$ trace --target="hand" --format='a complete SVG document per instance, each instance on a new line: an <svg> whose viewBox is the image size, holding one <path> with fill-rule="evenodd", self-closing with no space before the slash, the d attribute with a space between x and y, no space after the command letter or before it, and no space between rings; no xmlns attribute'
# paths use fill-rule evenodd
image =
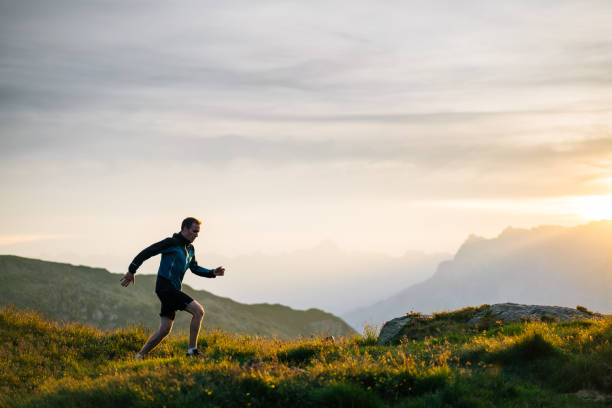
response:
<svg viewBox="0 0 612 408"><path fill-rule="evenodd" d="M121 283L122 286L125 287L129 286L130 282L133 284L135 284L135 277L130 271L126 272L124 276L120 279Z"/></svg>
<svg viewBox="0 0 612 408"><path fill-rule="evenodd" d="M221 267L217 267L214 271L215 276L224 276L225 268Z"/></svg>

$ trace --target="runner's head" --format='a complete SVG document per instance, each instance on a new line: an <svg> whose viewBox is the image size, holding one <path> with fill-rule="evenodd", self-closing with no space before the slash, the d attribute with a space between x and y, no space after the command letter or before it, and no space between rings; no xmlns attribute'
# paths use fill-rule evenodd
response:
<svg viewBox="0 0 612 408"><path fill-rule="evenodd" d="M181 228L181 233L189 242L193 242L197 237L200 230L201 221L197 219L192 217L188 217L182 221Z"/></svg>

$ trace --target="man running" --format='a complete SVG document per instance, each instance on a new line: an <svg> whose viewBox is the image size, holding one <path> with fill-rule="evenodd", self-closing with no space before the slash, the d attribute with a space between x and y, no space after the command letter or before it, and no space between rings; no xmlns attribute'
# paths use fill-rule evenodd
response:
<svg viewBox="0 0 612 408"><path fill-rule="evenodd" d="M197 264L192 243L197 237L200 230L201 221L190 217L183 220L180 232L173 235L144 249L137 255L129 266L128 271L120 280L123 287L127 287L130 283L135 284L135 272L145 260L160 253L162 254L157 278L155 291L161 302L161 321L159 329L153 333L139 352L135 354L135 359L142 359L152 350L171 332L176 310L185 310L193 316L190 325L189 347L187 353L188 357L196 356L200 354L197 348L197 340L204 311L203 307L189 296L181 291L181 284L187 268L197 275L209 278L213 278L224 275L225 269L221 266L213 270L201 267Z"/></svg>

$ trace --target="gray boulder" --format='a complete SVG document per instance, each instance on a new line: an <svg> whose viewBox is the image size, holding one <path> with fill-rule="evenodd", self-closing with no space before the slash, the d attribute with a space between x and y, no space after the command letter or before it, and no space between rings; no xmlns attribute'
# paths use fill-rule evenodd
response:
<svg viewBox="0 0 612 408"><path fill-rule="evenodd" d="M383 327L382 327L378 337L378 345L384 345L389 344L389 342L399 334L403 328L410 320L410 316L403 316L391 320L384 323Z"/></svg>
<svg viewBox="0 0 612 408"><path fill-rule="evenodd" d="M512 303L501 303L492 305L478 312L473 318L468 321L468 325L478 326L483 319L492 319L505 323L509 322L528 321L562 322L575 320L594 319L604 318L602 314L590 311L582 307L574 308L555 306L527 305Z"/></svg>
<svg viewBox="0 0 612 408"><path fill-rule="evenodd" d="M390 344L392 340L395 340L405 326L421 322L431 321L434 317L430 315L423 315L419 313L411 313L404 316L393 319L389 321L385 322L378 337L378 345L385 345Z"/></svg>

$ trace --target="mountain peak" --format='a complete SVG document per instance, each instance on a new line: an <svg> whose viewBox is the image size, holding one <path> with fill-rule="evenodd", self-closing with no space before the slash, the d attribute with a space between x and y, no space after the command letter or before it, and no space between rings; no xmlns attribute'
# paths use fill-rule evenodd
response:
<svg viewBox="0 0 612 408"><path fill-rule="evenodd" d="M472 235L465 241L453 259L439 264L435 274L428 280L406 288L386 299L360 309L359 321L377 324L411 310L426 313L463 307L469 304L489 304L510 302L528 304L545 304L571 307L579 303L606 313L612 312L612 300L609 295L612 290L612 221L605 220L572 227L552 226L541 226L529 229L509 227L496 237L488 239ZM349 322L357 320L351 315L346 315Z"/></svg>

